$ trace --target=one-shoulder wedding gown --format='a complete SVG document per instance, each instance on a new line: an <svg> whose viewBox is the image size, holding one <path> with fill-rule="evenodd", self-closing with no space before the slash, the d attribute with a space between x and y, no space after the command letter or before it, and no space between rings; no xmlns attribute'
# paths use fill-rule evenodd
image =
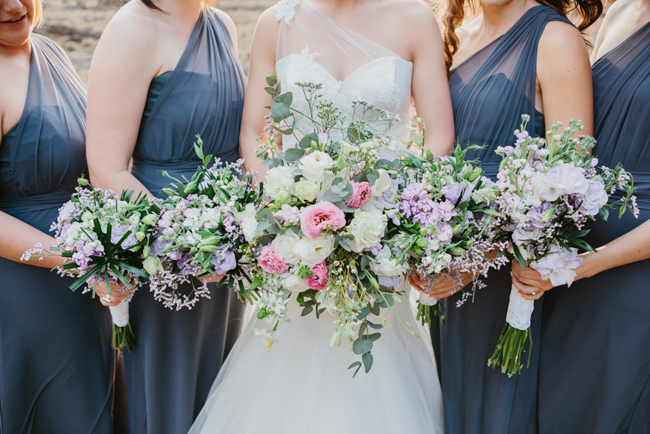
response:
<svg viewBox="0 0 650 434"><path fill-rule="evenodd" d="M340 434L388 433L403 434L443 434L442 396L428 330L416 324L414 304L405 296L402 304L395 304L396 313L415 327L420 339L406 332L391 313L373 349L374 363L368 375L361 370L354 379L347 366L360 359L344 345L330 349L330 338L335 329L332 317L326 311L319 320L312 314L301 318L302 309L293 298L287 306L291 323L282 324L275 334L279 341L268 353L261 337L255 334L254 329L264 329L267 324L253 317L244 326L243 332L220 371L204 407L189 434L241 434L254 433L303 434L307 433ZM349 107L354 100L362 100L399 115L402 122L391 131L396 148L405 133L404 124L409 121L413 65L387 49L342 26L321 12L306 0L283 0L275 6L279 28L276 73L284 91L292 90L296 107L307 104L302 93L295 83L309 82L322 84L323 95L340 107ZM387 155L397 149L384 149ZM284 147L293 145L285 140Z"/></svg>

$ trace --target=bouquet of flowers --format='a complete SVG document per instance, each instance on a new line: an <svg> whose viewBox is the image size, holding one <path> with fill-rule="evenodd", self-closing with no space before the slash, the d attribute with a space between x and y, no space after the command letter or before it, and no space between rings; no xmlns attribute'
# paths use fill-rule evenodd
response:
<svg viewBox="0 0 650 434"><path fill-rule="evenodd" d="M246 296L242 279L248 279L239 261L242 256L239 251L240 246L245 243L245 232L256 229L242 223L245 219L254 216L263 196L262 189L255 190L253 183L254 173L244 174L242 168L243 160L223 165L218 159L209 167L213 155L204 156L201 139L198 135L195 150L204 165L198 168L192 179L184 183L176 179L175 188L162 189L167 196L160 204L161 211L151 245L144 248L144 268L150 275L150 288L155 298L169 308L178 310L184 307L192 308L201 297L210 297L206 282L197 288L192 279L209 275L224 275L219 284L226 284L231 290L237 282L239 286L238 296ZM192 290L189 294L180 292L179 285L192 282Z"/></svg>
<svg viewBox="0 0 650 434"><path fill-rule="evenodd" d="M134 191L126 191L119 195L109 190L93 189L83 177L79 182L80 186L68 202L61 207L57 220L52 225L57 245L47 250L40 245L24 254L22 260L27 260L33 255L58 255L69 260L58 268L59 274L76 278L70 289L75 291L88 282L87 290L93 290L93 298L97 284L101 281L105 283L110 297L114 288L121 284L132 294L150 275L144 270L142 253L152 236L157 219L158 206L147 198L140 195L133 199ZM113 345L117 350L125 347L130 351L135 344L135 337L129 323L129 298L116 306L110 308L113 321Z"/></svg>
<svg viewBox="0 0 650 434"><path fill-rule="evenodd" d="M337 107L322 96L319 84L297 84L305 94L308 107L303 111L291 106L293 99L292 93L282 93L276 77L269 77L267 90L276 102L270 107L269 129L273 133L267 142L261 144L258 154L270 168L266 175L265 191L271 201L255 215L256 223L254 232L245 235L249 244L244 247L251 262L252 285L248 290L259 308L257 316L268 324L267 329L255 331L263 336L268 350L276 340L274 334L278 326L287 321L286 311L289 298L294 293L303 309L302 315L313 313L318 317L326 311L335 318L335 327L330 342L330 346L339 346L343 340L362 360L351 365L358 372L363 364L366 372L371 368L373 359L371 350L380 333L370 331L382 328L382 323L369 321L369 314L380 315L382 309L389 309L399 299L397 289L407 268L390 258L390 250L382 243L388 223L387 209L396 208L396 182L382 166L392 167L392 162L380 159L381 149L389 139L386 134L394 125L396 117L363 101L352 102L352 107ZM295 137L298 146L280 152L274 133L281 133L287 141ZM412 326L401 320L407 329Z"/></svg>
<svg viewBox="0 0 650 434"><path fill-rule="evenodd" d="M573 270L581 264L577 247L592 252L594 250L582 239L589 231L583 230L585 223L597 216L606 219L609 213L608 209L619 207L619 218L628 207L638 216L630 175L619 165L615 168L597 167L599 161L587 152L596 142L589 136L572 137L583 128L579 121L571 120L568 127L558 134L561 123L554 124L548 140L530 137L525 129L530 116L523 116L521 131L516 131L517 139L515 146L499 147L496 152L503 157L497 177L500 192L495 202L500 213L506 217L500 239L509 242L510 248L509 254L523 266L537 270L544 279L550 279L554 286L572 283L576 275ZM530 323L535 302L523 298L513 284L505 325L494 353L487 364L491 367L502 366L502 372L511 376L522 371L521 357L528 339L532 345ZM615 203L608 203L610 197L618 187L628 193Z"/></svg>
<svg viewBox="0 0 650 434"><path fill-rule="evenodd" d="M498 192L495 184L483 175L481 168L473 166L466 158L467 151L480 148L474 145L463 149L457 145L452 156L437 157L424 149L425 128L421 133L413 132L409 144L420 150L419 155L405 151L405 157L402 161L400 171L408 175L399 190L398 212L394 218L396 234L388 241L399 263L407 262L410 273L415 273L430 289L441 279L448 279L456 282L457 288L462 288L461 274L466 273L472 277L474 283L472 292L465 292L458 305L462 305L474 291L483 285L479 278L487 275L491 268L499 268L508 261L501 252L507 244L494 240L501 221L501 215L491 205ZM444 321L438 300L423 293L419 293L418 319L430 327L434 314Z"/></svg>

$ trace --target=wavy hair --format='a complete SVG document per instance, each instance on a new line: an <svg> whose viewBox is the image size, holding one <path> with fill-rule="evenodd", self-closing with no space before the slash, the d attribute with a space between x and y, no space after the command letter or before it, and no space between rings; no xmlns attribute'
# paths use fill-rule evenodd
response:
<svg viewBox="0 0 650 434"><path fill-rule="evenodd" d="M480 0L444 0L444 5L441 14L441 19L443 26L443 38L446 64L448 71L453 63L453 56L457 52L459 45L459 40L456 34L456 29L461 26L468 12L475 16L478 12L480 5ZM603 11L603 1L599 0L537 0L538 3L551 7L566 17L570 15L577 15L582 19L577 27L582 33L594 23L601 15Z"/></svg>

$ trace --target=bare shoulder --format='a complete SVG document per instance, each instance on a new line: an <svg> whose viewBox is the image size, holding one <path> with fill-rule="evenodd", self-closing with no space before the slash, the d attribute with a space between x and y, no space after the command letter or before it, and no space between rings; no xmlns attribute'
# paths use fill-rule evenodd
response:
<svg viewBox="0 0 650 434"><path fill-rule="evenodd" d="M554 57L559 59L572 61L577 56L588 56L587 46L579 30L571 24L560 21L552 21L547 23L546 27L539 41L538 50L538 57Z"/></svg>
<svg viewBox="0 0 650 434"><path fill-rule="evenodd" d="M420 31L434 29L439 31L439 27L432 9L423 2L419 0L390 0L379 3L380 13L385 16L391 16L395 18L399 26L403 29L418 29L414 32L409 32L417 35Z"/></svg>
<svg viewBox="0 0 650 434"><path fill-rule="evenodd" d="M287 11L283 10L281 4L276 4L263 12L256 23L254 39L259 42L264 41L265 45L276 47L280 22L283 19L290 21L292 17L288 13Z"/></svg>

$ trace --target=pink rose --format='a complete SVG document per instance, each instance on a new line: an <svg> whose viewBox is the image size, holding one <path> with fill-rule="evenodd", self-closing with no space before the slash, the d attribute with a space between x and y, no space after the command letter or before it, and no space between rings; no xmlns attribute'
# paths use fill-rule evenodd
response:
<svg viewBox="0 0 650 434"><path fill-rule="evenodd" d="M317 290L321 290L327 285L328 281L328 271L325 262L323 261L312 268L313 275L307 279L304 280L304 283L312 289Z"/></svg>
<svg viewBox="0 0 650 434"><path fill-rule="evenodd" d="M273 246L269 244L264 247L261 252L257 259L260 266L263 270L268 273L277 274L285 272L288 268L283 257L274 250Z"/></svg>
<svg viewBox="0 0 650 434"><path fill-rule="evenodd" d="M333 228L340 229L346 225L345 214L335 205L329 202L322 202L306 207L302 212L300 218L301 229L304 235L309 238L316 238L325 228Z"/></svg>
<svg viewBox="0 0 650 434"><path fill-rule="evenodd" d="M345 202L348 207L354 208L358 208L366 204L370 198L371 192L370 186L368 182L364 182L358 183L354 181L349 181L353 188L352 196Z"/></svg>

